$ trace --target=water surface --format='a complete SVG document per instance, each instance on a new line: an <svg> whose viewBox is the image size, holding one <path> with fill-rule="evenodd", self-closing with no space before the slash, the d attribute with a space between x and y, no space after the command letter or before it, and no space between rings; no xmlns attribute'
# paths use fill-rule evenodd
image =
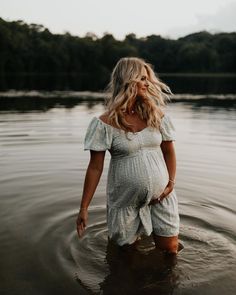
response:
<svg viewBox="0 0 236 295"><path fill-rule="evenodd" d="M236 144L235 129L236 131L235 108L231 106L217 107L201 104L179 102L170 104L167 109L176 127L177 135L175 144L177 159L177 173L176 192L178 197L181 221L180 238L185 247L176 259L167 258L156 251L151 237L144 239L136 252L122 253L107 242L105 199L106 176L110 157L107 152L103 174L89 210L89 223L86 233L82 239L78 239L75 228L75 222L83 187L84 177L89 158L89 152L83 152L83 140L87 126L92 117L103 113L103 105L100 101L89 102L85 101L70 107L52 105L45 110L33 108L23 112L6 109L0 113L0 212L1 222L0 233L1 289L4 294L146 294L234 294L236 287L236 226L235 222L236 202L236 185L235 181L236 169L235 152Z"/></svg>

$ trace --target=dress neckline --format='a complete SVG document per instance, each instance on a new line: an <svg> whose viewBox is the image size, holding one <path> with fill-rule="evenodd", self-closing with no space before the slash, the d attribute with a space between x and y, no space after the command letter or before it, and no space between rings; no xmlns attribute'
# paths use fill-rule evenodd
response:
<svg viewBox="0 0 236 295"><path fill-rule="evenodd" d="M116 130L126 132L122 129L121 129L111 126L113 125L108 124L103 121L98 117L93 117L95 118L99 121L103 123L103 124L108 126ZM141 132L145 131L145 130L150 128L151 127L147 126L142 129L142 130L134 132L130 131L126 131L129 133L133 133L133 134L137 133L141 133Z"/></svg>

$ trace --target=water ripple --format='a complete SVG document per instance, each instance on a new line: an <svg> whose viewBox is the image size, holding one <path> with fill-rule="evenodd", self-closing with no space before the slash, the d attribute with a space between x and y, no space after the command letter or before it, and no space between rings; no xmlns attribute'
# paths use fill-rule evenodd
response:
<svg viewBox="0 0 236 295"><path fill-rule="evenodd" d="M117 287L121 293L123 287L127 292L129 288L134 288L134 281L139 287L139 276L135 277L134 273L138 274L145 270L146 275L149 279L143 281L142 290L146 294L151 294L151 292L167 288L168 284L180 291L187 291L194 287L203 285L222 277L222 269L224 269L224 277L231 277L236 269L236 263L233 257L236 255L236 248L235 244L228 236L218 232L215 228L204 220L185 215L181 215L182 226L181 227L180 241L184 244L184 250L180 253L175 261L165 260L163 254L159 251L155 249L153 240L149 237L143 237L138 246L136 251L130 252L125 256L108 243L106 223L104 219L105 213L105 208L97 208L95 207L90 209L90 216L91 220L100 220L90 224L87 228L83 237L78 239L75 227L76 214L69 212L55 216L52 216L44 223L47 224L37 236L37 243L41 248L43 254L40 258L41 264L47 267L47 271L54 271L49 269L48 259L53 258L55 262L50 264L64 269L68 276L72 276L89 292L98 293L102 290L106 293L116 282L117 275L121 280L123 274L119 266L122 265L126 268L125 272L126 278L125 286L121 286L123 282ZM48 247L48 237L51 236L51 244L54 257L48 250L42 248ZM189 222L196 225L188 225Z"/></svg>

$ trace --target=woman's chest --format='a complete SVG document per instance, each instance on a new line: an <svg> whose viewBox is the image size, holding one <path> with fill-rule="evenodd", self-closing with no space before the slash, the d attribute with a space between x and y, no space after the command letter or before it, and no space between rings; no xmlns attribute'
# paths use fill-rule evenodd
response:
<svg viewBox="0 0 236 295"><path fill-rule="evenodd" d="M154 149L159 147L162 141L161 133L160 132L149 127L145 127L142 131L134 133L129 132L126 135L124 131L116 131L113 135L112 143L110 151L112 155L126 155L130 154L135 153L141 149Z"/></svg>

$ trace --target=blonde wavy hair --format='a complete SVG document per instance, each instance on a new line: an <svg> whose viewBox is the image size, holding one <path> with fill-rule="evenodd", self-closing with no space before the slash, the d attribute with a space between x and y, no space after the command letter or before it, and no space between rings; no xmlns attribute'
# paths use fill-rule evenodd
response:
<svg viewBox="0 0 236 295"><path fill-rule="evenodd" d="M110 81L105 90L107 93L107 98L105 102L106 112L108 115L108 124L109 124L119 129L123 129L126 133L130 131L130 125L125 118L125 112L130 112L132 106L135 106L135 110L141 119L145 120L148 126L159 129L161 119L164 114L162 110L170 99L169 95L172 93L169 87L158 78L156 76L153 69L153 66L145 61L144 59L135 57L124 57L118 61L112 72ZM147 78L148 86L145 97L137 97L137 82L140 81L142 68L145 67L148 76Z"/></svg>

